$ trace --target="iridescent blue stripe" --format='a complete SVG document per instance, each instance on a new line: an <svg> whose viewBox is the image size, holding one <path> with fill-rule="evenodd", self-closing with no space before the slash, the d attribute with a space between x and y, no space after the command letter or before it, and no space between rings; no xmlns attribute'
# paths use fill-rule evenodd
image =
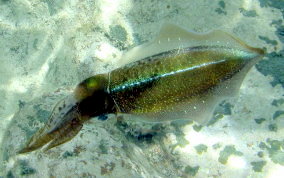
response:
<svg viewBox="0 0 284 178"><path fill-rule="evenodd" d="M198 65L183 69L181 69L167 73L162 74L157 76L149 77L151 78L144 79L140 81L136 81L131 83L126 83L120 86L115 87L111 89L110 88L111 92L116 92L129 88L135 87L139 85L154 81L155 80L165 77L173 75L179 73L185 72L196 69L206 66L211 65L217 64L221 63L225 61L225 59L221 60L212 62L205 63Z"/></svg>

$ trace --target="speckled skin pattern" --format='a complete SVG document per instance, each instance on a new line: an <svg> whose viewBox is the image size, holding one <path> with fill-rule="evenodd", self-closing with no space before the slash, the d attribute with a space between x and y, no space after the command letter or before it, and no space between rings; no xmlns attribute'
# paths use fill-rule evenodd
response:
<svg viewBox="0 0 284 178"><path fill-rule="evenodd" d="M202 98L214 93L211 92L223 82L230 79L235 74L243 69L246 65L258 55L252 53L220 46L210 47L203 46L191 48L174 50L152 56L143 60L135 62L124 67L115 70L110 73L110 85L109 90L110 94L115 101L120 112L125 113L137 114L156 113L160 113L175 112L177 104L184 103L193 103L202 102ZM166 118L157 118L153 117L152 121L166 120ZM172 120L178 118L170 118ZM190 112L187 114L190 116Z"/></svg>

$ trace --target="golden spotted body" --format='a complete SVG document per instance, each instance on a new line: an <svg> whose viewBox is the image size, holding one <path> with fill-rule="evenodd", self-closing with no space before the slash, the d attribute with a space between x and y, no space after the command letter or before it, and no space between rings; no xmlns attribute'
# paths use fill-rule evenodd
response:
<svg viewBox="0 0 284 178"><path fill-rule="evenodd" d="M153 42L135 48L125 55L125 59L133 61L108 73L96 75L85 80L78 85L73 94L62 101L55 108L50 118L42 129L39 130L30 140L25 148L20 151L20 153L30 152L48 144L47 149L54 147L70 140L79 132L85 121L97 116L104 114L125 114L132 118L138 118L144 121L158 122L166 120L185 119L191 119L201 123L205 123L209 120L216 105L225 98L236 94L247 72L264 54L263 50L251 47L247 45L243 42L227 34L217 31L202 35L193 34L182 29L173 29L173 26L167 26ZM180 36L174 36L178 31ZM165 40L165 36L172 39ZM225 40L216 40L217 37Z"/></svg>
<svg viewBox="0 0 284 178"><path fill-rule="evenodd" d="M159 115L162 113L175 112L177 103L182 103L189 104L198 101L202 102L201 98L211 93L221 85L224 81L229 80L239 71L243 69L253 56L249 53L232 49L215 46L213 47L198 47L176 50L156 55L115 70L110 73L110 82L109 91L111 96L114 100L119 111L123 113L150 115L157 113ZM152 120L165 118L153 117ZM187 115L190 117L190 113ZM195 107L194 109L199 109Z"/></svg>

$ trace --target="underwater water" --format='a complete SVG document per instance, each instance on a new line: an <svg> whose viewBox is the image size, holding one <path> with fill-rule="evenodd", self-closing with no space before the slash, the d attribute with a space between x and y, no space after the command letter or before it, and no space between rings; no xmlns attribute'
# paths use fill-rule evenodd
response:
<svg viewBox="0 0 284 178"><path fill-rule="evenodd" d="M0 136L0 177L159 177L257 177L274 178L281 177L284 172L284 43L284 2L279 0L216 0L206 1L180 0L176 1L166 0L118 0L114 1L106 0L81 1L77 0L0 0ZM154 123L148 123L132 120L117 120L114 115L109 115L106 121L94 119L87 122L77 136L69 142L44 152L40 150L25 154L17 154L27 141L47 120L57 102L72 91L79 82L92 75L110 71L120 65L124 51L149 41L156 37L163 23L172 23L188 30L200 33L218 29L229 33L241 39L251 46L266 49L267 55L248 72L242 84L238 96L221 102L215 111L209 124L204 126L190 120Z"/></svg>

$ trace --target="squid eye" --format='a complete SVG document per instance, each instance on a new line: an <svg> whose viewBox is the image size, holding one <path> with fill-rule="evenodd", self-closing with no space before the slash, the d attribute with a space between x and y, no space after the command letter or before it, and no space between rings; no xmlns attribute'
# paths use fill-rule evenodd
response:
<svg viewBox="0 0 284 178"><path fill-rule="evenodd" d="M92 80L87 81L87 85L86 83L87 89L91 89L97 86L98 86L98 82L96 80L92 79Z"/></svg>

